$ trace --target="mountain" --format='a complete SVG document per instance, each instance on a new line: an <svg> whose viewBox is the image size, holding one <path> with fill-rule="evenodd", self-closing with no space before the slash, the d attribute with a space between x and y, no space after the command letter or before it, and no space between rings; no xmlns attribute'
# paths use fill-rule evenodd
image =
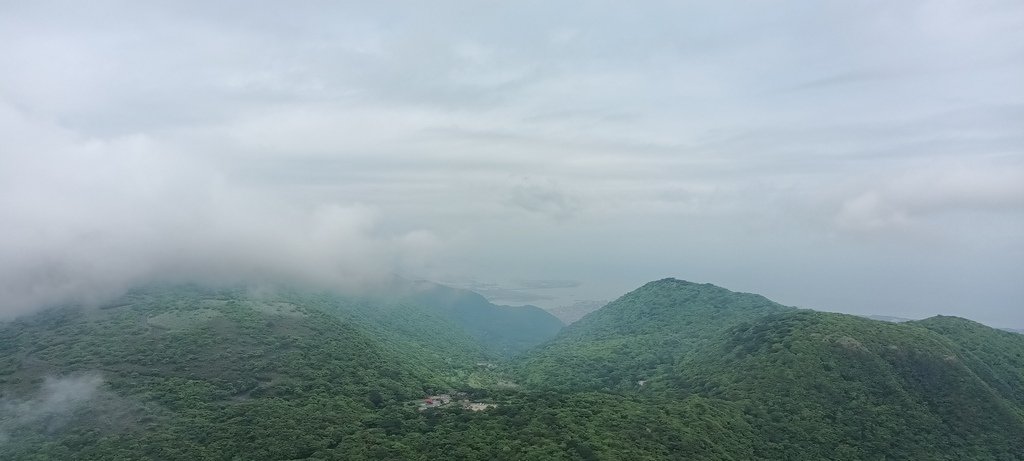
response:
<svg viewBox="0 0 1024 461"><path fill-rule="evenodd" d="M713 285L666 279L646 284L554 334L550 315L538 315L535 309L498 307L473 294L424 282L396 281L385 289L348 296L291 289L207 288L196 286L146 287L96 309L60 308L0 324L0 459L29 460L417 459L696 459L700 460L1021 459L1024 448L1024 337L951 316L899 323L786 307L758 295L734 292Z"/></svg>
<svg viewBox="0 0 1024 461"><path fill-rule="evenodd" d="M1016 334L994 329L973 321L957 317L937 316L914 323L937 333L950 341L958 359L963 361L989 388L1000 396L1024 408L1024 341L1024 335Z"/></svg>
<svg viewBox="0 0 1024 461"><path fill-rule="evenodd" d="M410 281L395 277L379 286L374 286L356 295L320 294L321 304L329 311L348 321L359 325L385 342L396 343L417 349L434 358L451 361L470 362L510 357L550 339L560 331L563 325L556 317L535 306L505 306L492 304L477 293L424 281Z"/></svg>
<svg viewBox="0 0 1024 461"><path fill-rule="evenodd" d="M742 428L747 445L725 453L736 459L1018 459L1024 451L1024 406L1021 402L1024 338L961 319L939 318L897 324L853 316L787 308L756 295L733 292L711 285L668 279L647 284L571 325L555 339L520 359L518 370L526 383L536 388L566 391L600 388L614 393L646 396L653 402L700 398L713 407L727 409L715 419L720 426ZM731 429L707 441L719 447L731 433Z"/></svg>
<svg viewBox="0 0 1024 461"><path fill-rule="evenodd" d="M594 389L632 389L666 367L670 367L713 340L728 328L742 321L777 312L795 309L773 302L759 295L733 292L710 284L700 284L674 279L665 279L649 283L625 295L567 327L555 339L535 350L518 362L524 381L530 384L565 390Z"/></svg>
<svg viewBox="0 0 1024 461"><path fill-rule="evenodd" d="M383 409L407 408L406 402L472 382L496 381L475 364L506 356L552 337L562 323L539 308L494 306L476 294L423 282L397 282L388 289L352 297L282 288L254 290L244 287L214 289L197 286L156 286L137 289L99 309L59 308L0 325L0 459L20 459L36 452L39 459L112 459L116 458L205 459L213 453L234 452L255 459L293 459L326 447L349 458L365 451L365 432L376 425ZM355 448L337 447L352 437L361 437Z"/></svg>
<svg viewBox="0 0 1024 461"><path fill-rule="evenodd" d="M375 408L422 395L428 389L445 385L442 375L423 363L413 350L397 351L323 309L324 299L313 296L250 296L243 290L214 290L189 286L135 291L100 309L59 308L0 325L0 434L0 459L216 459L215 453L245 453L251 459L290 459L307 457L315 447L336 444L357 433Z"/></svg>
<svg viewBox="0 0 1024 461"><path fill-rule="evenodd" d="M994 353L981 359L965 353L971 346L917 324L894 324L845 315L807 311L779 313L730 327L719 343L660 377L652 387L680 396L693 394L743 405L746 417L757 422L755 449L767 459L778 459L798 450L809 459L860 459L884 457L899 459L1012 459L1024 451L1024 410L1011 389L1013 372L1024 346L996 336L980 339L979 350L1007 352L1006 357Z"/></svg>
<svg viewBox="0 0 1024 461"><path fill-rule="evenodd" d="M472 291L453 288L425 281L419 281L399 286L392 290L403 303L422 307L456 324L468 334L483 344L488 352L504 357L512 356L552 338L564 327L563 323L550 313L536 306L512 306L496 305L489 302L482 296Z"/></svg>

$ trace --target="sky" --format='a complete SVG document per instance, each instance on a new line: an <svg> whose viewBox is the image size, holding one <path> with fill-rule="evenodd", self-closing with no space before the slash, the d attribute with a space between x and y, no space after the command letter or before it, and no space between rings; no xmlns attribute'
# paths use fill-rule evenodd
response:
<svg viewBox="0 0 1024 461"><path fill-rule="evenodd" d="M784 304L830 311L918 318L939 314L964 316L995 326L1024 328L1024 4L1019 1L591 1L275 2L253 1L0 1L0 316L10 317L58 303L99 303L135 285L156 281L266 281L349 287L392 274L476 289L496 302L547 307L615 298L649 281L670 276L763 295Z"/></svg>

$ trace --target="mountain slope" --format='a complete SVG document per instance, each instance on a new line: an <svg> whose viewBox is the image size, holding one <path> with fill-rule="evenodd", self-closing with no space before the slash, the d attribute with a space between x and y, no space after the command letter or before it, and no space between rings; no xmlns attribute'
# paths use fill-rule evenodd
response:
<svg viewBox="0 0 1024 461"><path fill-rule="evenodd" d="M433 370L421 364L412 353L397 353L346 322L296 298L255 298L237 290L210 290L194 287L135 291L101 309L57 309L0 326L0 390L2 394L0 431L10 443L0 443L0 454L5 459L63 459L207 459L217 452L247 453L254 459L301 459L316 447L342 444L362 428L362 420L379 406L420 396L427 388L445 385Z"/></svg>
<svg viewBox="0 0 1024 461"><path fill-rule="evenodd" d="M941 335L952 342L957 356L968 366L995 392L1024 409L1024 335L997 330L969 320L956 317L938 316L912 323L928 329Z"/></svg>
<svg viewBox="0 0 1024 461"><path fill-rule="evenodd" d="M0 459L141 459L218 459L218 453L244 454L247 459L298 459L314 452L332 453L346 459L369 456L382 441L368 435L402 418L419 418L409 402L435 392L504 381L491 370L478 367L479 361L495 361L553 337L562 323L539 308L496 306L475 294L425 282L399 281L355 296L281 288L206 288L198 286L154 286L138 289L98 309L59 308L0 325Z"/></svg>
<svg viewBox="0 0 1024 461"><path fill-rule="evenodd" d="M140 289L100 309L56 309L0 326L0 459L157 459L180 460L267 459L838 459L1020 459L1024 449L1024 412L1021 405L1023 338L962 319L941 317L897 324L844 315L788 308L761 297L667 278L647 284L581 320L544 345L515 359L511 367L524 381L523 387L512 384L499 368L475 362L497 354L477 338L506 326L525 328L516 321L484 325L484 319L499 319L501 309L476 310L481 299L425 284L420 302L404 289L362 298L293 291L253 292L243 289L208 289L191 286ZM459 389L462 404L422 408L423 395ZM482 373L497 385L470 385ZM504 337L526 338L520 330Z"/></svg>
<svg viewBox="0 0 1024 461"><path fill-rule="evenodd" d="M425 394L454 384L446 375L460 365L436 359L437 352L420 348L445 347L443 338L427 338L425 331L440 334L450 327L427 310L395 304L358 303L351 298L283 290L256 294L243 289L210 289L190 286L139 289L100 309L56 309L0 326L0 459L142 459L193 460L212 459L655 459L684 455L698 459L728 459L727 453L751 453L747 439L710 442L725 427L737 435L749 433L736 406L711 405L699 398L651 403L647 398L584 393L561 394L479 390L473 393L499 405L487 411L467 412L457 408L417 411L415 403ZM474 357L473 351L455 347L447 352L463 358ZM421 332L407 329L426 325ZM403 341L404 332L416 337Z"/></svg>
<svg viewBox="0 0 1024 461"><path fill-rule="evenodd" d="M674 279L665 279L649 283L625 295L567 327L552 341L531 352L518 363L525 382L543 387L567 390L590 389L635 389L639 381L645 380L688 356L710 341L716 340L719 334L739 322L771 313L794 309L773 302L759 295L733 292L710 284L700 284Z"/></svg>
<svg viewBox="0 0 1024 461"><path fill-rule="evenodd" d="M896 459L1013 459L1014 454L1024 453L1024 421L1019 408L980 378L978 365L993 366L964 357L958 344L928 329L913 325L888 323L839 314L801 311L776 314L730 328L719 344L706 350L702 356L679 365L672 374L659 376L654 388L681 396L694 394L744 405L748 419L760 432L755 449L769 459L784 457L797 450L810 459L862 459L883 456ZM995 361L996 368L1006 365L1000 360Z"/></svg>
<svg viewBox="0 0 1024 461"><path fill-rule="evenodd" d="M736 293L717 287L667 279L647 284L569 327L554 340L517 361L518 371L533 388L569 391L599 387L620 394L644 396L654 402L702 397L709 405L740 409L741 421L752 429L748 437L750 453L728 452L738 459L1019 459L1024 452L1024 414L1019 400L1024 343L1020 337L960 319L940 318L898 324L845 315L787 308L756 295ZM732 435L726 431L708 441L719 446ZM724 413L721 425L740 427Z"/></svg>
<svg viewBox="0 0 1024 461"><path fill-rule="evenodd" d="M468 334L478 340L490 352L502 357L512 356L552 338L563 328L562 322L546 311L536 306L506 306L493 304L477 293L424 281L418 281L402 285L391 291L397 294L404 303L419 305L455 323Z"/></svg>

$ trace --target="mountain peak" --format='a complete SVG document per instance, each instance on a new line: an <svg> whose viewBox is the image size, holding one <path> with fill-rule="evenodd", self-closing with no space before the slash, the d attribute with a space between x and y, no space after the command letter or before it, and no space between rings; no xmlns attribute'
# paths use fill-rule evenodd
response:
<svg viewBox="0 0 1024 461"><path fill-rule="evenodd" d="M672 277L668 277L661 279L657 280L646 283L644 286L701 286L699 285L715 286L708 283L702 284L686 280L679 279Z"/></svg>
<svg viewBox="0 0 1024 461"><path fill-rule="evenodd" d="M733 325L767 315L793 309L774 302L760 295L734 292L711 284L702 284L671 278L666 278L648 283L593 312L566 328L550 343L531 353L531 361L546 372L546 376L537 376L538 380L557 382L568 387L622 388L631 386L655 369L691 352ZM609 377L601 372L611 363L626 372ZM613 363L604 354L608 349L617 351ZM631 347L622 347L635 337L645 338Z"/></svg>

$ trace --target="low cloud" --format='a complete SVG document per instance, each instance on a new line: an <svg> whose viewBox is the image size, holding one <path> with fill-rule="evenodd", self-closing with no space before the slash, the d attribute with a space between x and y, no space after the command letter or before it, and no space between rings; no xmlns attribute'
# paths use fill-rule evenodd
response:
<svg viewBox="0 0 1024 461"><path fill-rule="evenodd" d="M149 136L137 135L105 139L83 137L0 103L0 129L8 128L0 138L0 220L6 224L0 247L0 317L8 317L57 303L99 303L134 285L151 281L197 281L209 283L251 281L303 282L322 287L350 287L425 263L442 242L428 230L388 232L381 229L379 211L368 205L319 201L307 204L288 200L267 189L252 189L231 181L216 165L197 156L181 153Z"/></svg>
<svg viewBox="0 0 1024 461"><path fill-rule="evenodd" d="M475 278L480 280L581 279L580 286L533 290L502 283L545 304L614 297L649 280L678 275L772 295L791 305L876 312L882 302L924 310L948 302L971 307L958 313L1020 325L1024 251L1023 62L1024 8L1018 0L872 2L868 5L799 0L780 5L652 1L639 5L560 2L468 6L463 2L408 2L396 17L394 5L361 2L267 4L245 9L187 0L166 5L118 0L109 2L0 2L0 253L0 319L62 302L96 302L149 280L223 282L256 279L337 287L392 273L415 279Z"/></svg>
<svg viewBox="0 0 1024 461"><path fill-rule="evenodd" d="M97 395L104 381L99 374L85 374L85 375L62 377L47 377L36 394L26 399L6 397L0 398L0 443L4 442L9 433L25 428L36 429L49 433L58 430L67 424L77 410L89 404Z"/></svg>

